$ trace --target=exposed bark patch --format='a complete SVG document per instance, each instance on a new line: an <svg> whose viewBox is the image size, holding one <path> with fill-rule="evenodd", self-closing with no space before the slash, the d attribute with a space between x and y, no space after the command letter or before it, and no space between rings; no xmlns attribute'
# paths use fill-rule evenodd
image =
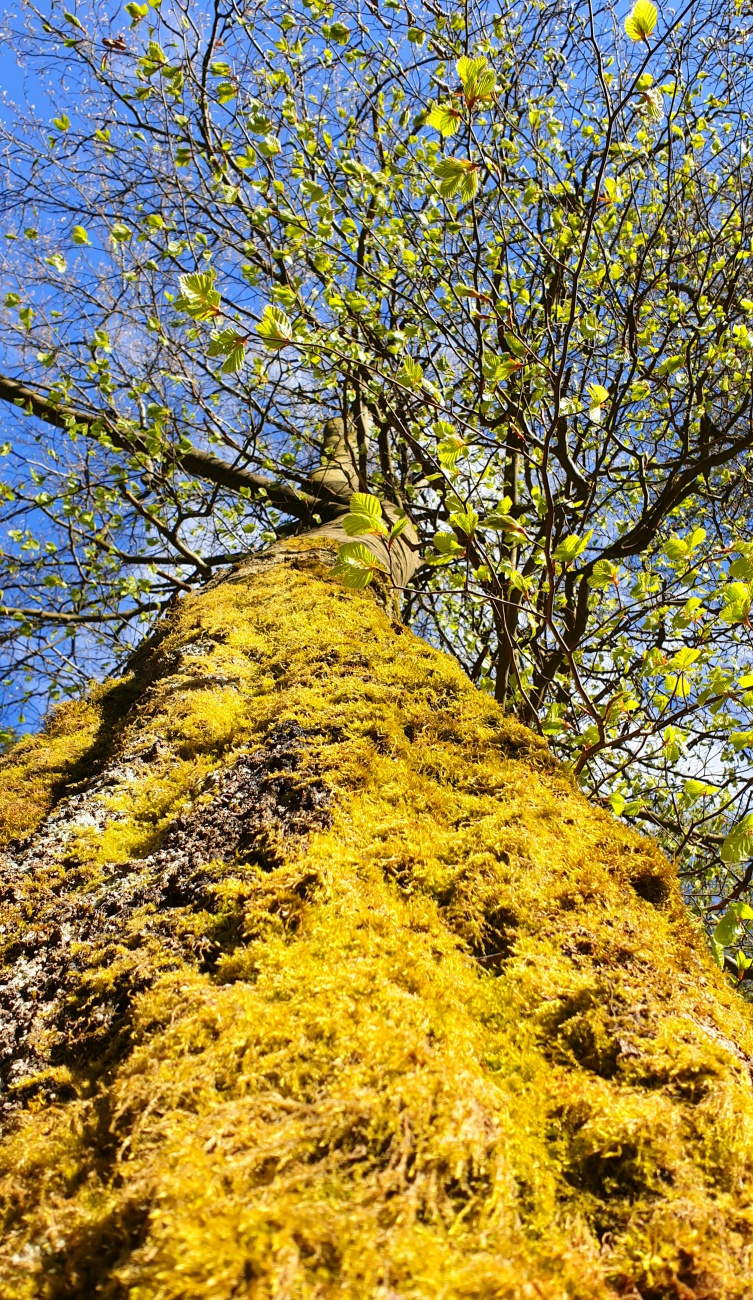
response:
<svg viewBox="0 0 753 1300"><path fill-rule="evenodd" d="M311 768L306 735L297 723L288 721L270 733L266 745L215 776L206 791L212 797L178 818L155 853L113 868L99 887L86 889L76 870L59 876L55 886L39 889L29 917L29 881L49 879L66 859L71 824L96 830L102 815L91 788L61 804L38 835L4 859L0 890L6 904L15 905L27 924L6 942L0 995L0 1113L40 1092L57 1101L71 1094L70 1070L98 1074L130 1050L129 1025L133 998L188 957L202 965L211 964L243 939L243 915L219 915L203 927L185 923L190 914L216 912L217 862L255 866L267 872L283 866L291 846L331 822L331 792ZM95 785L106 787L113 774L105 773Z"/></svg>
<svg viewBox="0 0 753 1300"><path fill-rule="evenodd" d="M305 737L299 723L289 722L276 728L262 752L241 758L235 766L219 776L211 803L180 818L168 834L162 851L177 854L194 865L217 859L255 863L266 870L274 869L284 861L282 842L288 836L300 837L331 824L330 792L323 782L305 773L301 744Z"/></svg>

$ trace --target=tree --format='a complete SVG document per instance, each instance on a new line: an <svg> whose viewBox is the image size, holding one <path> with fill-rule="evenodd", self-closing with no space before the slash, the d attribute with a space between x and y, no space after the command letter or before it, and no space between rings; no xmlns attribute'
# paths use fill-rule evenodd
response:
<svg viewBox="0 0 753 1300"><path fill-rule="evenodd" d="M127 9L131 30L112 29L104 9L27 11L27 29L10 31L48 111L19 113L3 127L6 168L6 399L62 429L54 439L33 420L6 442L5 514L10 526L4 589L8 700L68 693L115 657L169 601L261 541L288 534L348 509L342 495L325 499L311 476L323 417L353 420L351 485L375 494L409 516L423 562L404 596L404 617L459 656L470 675L518 717L543 732L592 795L651 827L681 859L690 896L713 920L747 892L751 717L749 467L751 320L747 29L724 2L705 0L665 14L640 4L626 20L565 4L470 9L370 7L356 20L316 4L215 9L202 18L183 6Z"/></svg>
<svg viewBox="0 0 753 1300"><path fill-rule="evenodd" d="M752 1033L749 1009L713 962L658 846L587 802L541 740L470 683L456 662L393 622L368 591L346 591L331 571L337 542L306 537L280 543L174 607L120 681L61 707L42 736L24 739L2 762L3 874L3 1101L10 1130L0 1148L3 1225L0 1290L11 1299L95 1295L106 1297L356 1296L745 1297L751 1292Z"/></svg>
<svg viewBox="0 0 753 1300"><path fill-rule="evenodd" d="M54 109L6 124L6 365L0 393L18 416L6 442L4 619L11 694L71 695L39 737L23 739L3 759L5 958L3 1076L12 1132L3 1148L7 1293L19 1296L439 1295L745 1296L750 1288L749 1011L711 960L681 897L708 911L716 960L745 973L751 845L748 800L750 545L746 490L750 429L747 29L716 0L666 16L640 0L625 21L563 5L467 10L370 8L358 20L319 5L208 10L128 4L129 31L111 30L106 10L35 11L13 38ZM680 853L681 885L666 859L612 813L647 819ZM138 644L121 677L80 696L80 682ZM459 657L469 675L395 619L397 614ZM573 779L612 809L588 806Z"/></svg>

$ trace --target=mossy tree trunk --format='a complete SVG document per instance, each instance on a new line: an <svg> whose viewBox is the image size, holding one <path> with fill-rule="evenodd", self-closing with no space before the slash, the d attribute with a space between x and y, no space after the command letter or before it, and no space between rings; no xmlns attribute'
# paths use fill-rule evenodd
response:
<svg viewBox="0 0 753 1300"><path fill-rule="evenodd" d="M97 1297L151 1300L311 1297L648 1298L741 1297L753 1295L753 1028L749 1011L713 964L682 903L672 869L654 846L584 800L538 740L471 686L454 663L392 622L370 593L347 593L329 576L326 542L312 539L279 547L181 605L134 662L131 676L59 711L42 736L24 741L3 761L4 1104L8 1131L2 1148L3 1238L0 1291L7 1299Z"/></svg>

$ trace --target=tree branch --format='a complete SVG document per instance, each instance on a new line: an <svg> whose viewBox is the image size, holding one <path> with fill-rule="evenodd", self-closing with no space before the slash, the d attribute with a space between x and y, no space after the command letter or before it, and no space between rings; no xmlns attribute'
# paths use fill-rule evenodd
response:
<svg viewBox="0 0 753 1300"><path fill-rule="evenodd" d="M307 523L311 523L313 514L329 508L341 513L348 503L324 484L317 485L315 494L305 492L240 467L235 467L210 452L191 447L187 450L174 450L175 464L188 473L232 490L248 489L256 499L263 498L271 505ZM117 426L117 419L110 412L95 412L56 402L48 395L30 388L18 380L0 374L0 399L31 413L45 422L61 429L67 428L72 421L89 433L103 432L118 449L131 453L149 454L146 444L137 436L126 436Z"/></svg>

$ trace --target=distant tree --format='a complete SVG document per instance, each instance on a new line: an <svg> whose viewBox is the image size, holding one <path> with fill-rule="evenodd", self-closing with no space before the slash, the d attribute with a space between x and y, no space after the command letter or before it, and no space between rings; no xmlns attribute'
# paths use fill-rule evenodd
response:
<svg viewBox="0 0 753 1300"><path fill-rule="evenodd" d="M753 869L753 650L749 628L753 548L748 486L753 442L753 302L750 119L753 59L747 18L724 0L698 0L670 12L639 0L629 16L569 3L406 7L394 0L354 11L313 3L125 5L130 29L100 5L25 7L25 27L6 23L39 103L4 118L3 397L33 417L10 424L5 445L3 631L9 704L48 681L51 698L70 692L137 638L169 602L261 544L347 515L353 490L379 500L419 562L411 581L397 581L405 619L458 657L474 681L549 741L591 795L651 827L680 859L693 904L717 921L717 951L738 939ZM340 417L341 485L327 488L318 472L324 420ZM368 579L370 537L356 519L341 559L346 583Z"/></svg>

